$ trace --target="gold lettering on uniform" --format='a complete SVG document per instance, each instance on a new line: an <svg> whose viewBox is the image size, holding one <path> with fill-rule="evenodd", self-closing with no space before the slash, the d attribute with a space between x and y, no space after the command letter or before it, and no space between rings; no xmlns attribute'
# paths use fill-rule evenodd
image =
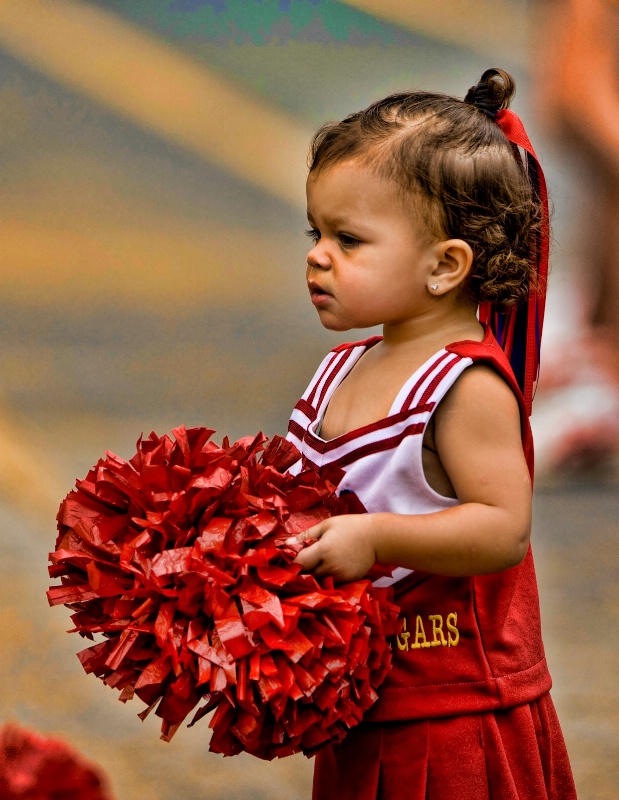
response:
<svg viewBox="0 0 619 800"><path fill-rule="evenodd" d="M447 646L447 641L445 638L443 631L443 619L442 615L434 614L428 617L432 624L432 640L430 643L431 646Z"/></svg>
<svg viewBox="0 0 619 800"><path fill-rule="evenodd" d="M447 615L446 624L448 631L448 646L457 646L459 642L460 636L457 626L457 612L452 612Z"/></svg>
<svg viewBox="0 0 619 800"><path fill-rule="evenodd" d="M410 634L407 630L407 623L406 618L403 618L402 630L401 634L396 635L396 643L399 650L409 650L409 640Z"/></svg>
<svg viewBox="0 0 619 800"><path fill-rule="evenodd" d="M402 617L402 631L394 637L398 650L403 651L440 646L445 648L459 645L460 635L457 625L457 612L451 612L444 618L442 614L434 614L428 615L427 620L432 623L432 638L428 640L422 616L418 614L415 619L415 628L414 641L411 641L411 633L408 629L408 623L406 618Z"/></svg>
<svg viewBox="0 0 619 800"><path fill-rule="evenodd" d="M427 641L422 618L419 614L416 618L415 639L413 644L411 645L411 649L427 648L431 646L431 643Z"/></svg>

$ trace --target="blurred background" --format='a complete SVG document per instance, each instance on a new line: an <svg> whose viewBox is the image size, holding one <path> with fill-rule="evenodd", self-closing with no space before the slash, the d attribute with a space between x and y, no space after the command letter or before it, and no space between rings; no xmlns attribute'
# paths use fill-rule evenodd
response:
<svg viewBox="0 0 619 800"><path fill-rule="evenodd" d="M207 425L233 437L259 431L285 433L288 414L326 350L344 339L321 329L305 289L304 179L307 145L314 128L398 89L427 88L463 96L485 68L498 64L514 74L519 91L513 108L523 117L546 171L554 204L555 235L548 341L564 341L583 314L576 299L582 254L573 231L587 223L588 171L574 162L545 118L539 53L559 35L542 8L522 0L345 0L4 0L0 5L0 422L0 722L11 719L66 740L106 770L118 800L294 799L309 797L312 763L300 756L269 764L244 756L226 759L208 753L208 724L180 730L170 745L159 742L157 719L138 720L141 703L118 704L117 694L83 672L75 655L82 641L63 632L71 626L66 608L48 609L46 560L55 540L55 514L60 500L107 448L128 459L141 432L164 432L180 424ZM607 414L595 445L574 453L553 434L578 415L556 399L557 368L536 422L540 438L546 440L536 504L534 536L547 650L555 682L554 697L563 725L581 799L596 800L619 797L618 626L617 545L619 503L612 417L617 412L612 378L594 374L586 403Z"/></svg>

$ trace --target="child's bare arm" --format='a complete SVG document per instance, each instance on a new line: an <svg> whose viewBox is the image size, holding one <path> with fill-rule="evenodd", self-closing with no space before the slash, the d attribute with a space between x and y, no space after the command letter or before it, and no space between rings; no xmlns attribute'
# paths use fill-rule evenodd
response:
<svg viewBox="0 0 619 800"><path fill-rule="evenodd" d="M432 514L408 515L381 513L334 517L308 530L302 538L319 538L317 542L300 553L296 560L317 576L330 574L340 581L359 579L376 561L444 575L461 576L494 572L516 565L524 558L528 547L531 519L531 483L521 444L519 407L510 387L490 368L479 364L465 371L436 410L435 441L442 462L461 504Z"/></svg>

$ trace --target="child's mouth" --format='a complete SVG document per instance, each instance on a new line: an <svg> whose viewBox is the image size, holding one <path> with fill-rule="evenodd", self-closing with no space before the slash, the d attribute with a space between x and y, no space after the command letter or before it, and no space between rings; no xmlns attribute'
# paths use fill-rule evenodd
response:
<svg viewBox="0 0 619 800"><path fill-rule="evenodd" d="M325 290L320 286L313 282L309 282L308 286L310 293L311 300L314 305L320 305L327 301L332 295Z"/></svg>

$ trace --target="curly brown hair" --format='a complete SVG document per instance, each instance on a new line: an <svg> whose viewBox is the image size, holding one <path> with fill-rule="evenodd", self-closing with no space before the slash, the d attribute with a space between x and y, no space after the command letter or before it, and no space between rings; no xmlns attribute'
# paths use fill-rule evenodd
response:
<svg viewBox="0 0 619 800"><path fill-rule="evenodd" d="M309 159L310 175L315 175L341 161L358 160L397 184L406 198L415 200L415 210L421 213L430 236L434 238L461 238L471 246L475 259L465 287L477 302L490 301L500 308L506 308L526 298L534 284L535 276L530 257L531 238L539 226L542 211L533 193L520 156L493 120L499 110L508 107L515 91L514 81L507 72L494 68L486 71L464 100L443 94L417 91L393 94L340 121L323 125L313 138Z"/></svg>

